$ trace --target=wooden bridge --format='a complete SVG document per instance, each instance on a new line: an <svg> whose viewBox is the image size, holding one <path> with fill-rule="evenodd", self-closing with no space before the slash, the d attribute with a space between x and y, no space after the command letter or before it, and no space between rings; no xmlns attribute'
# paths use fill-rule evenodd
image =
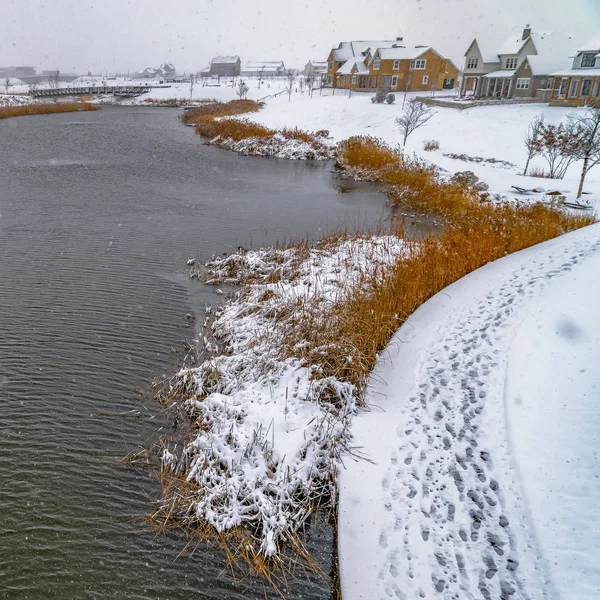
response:
<svg viewBox="0 0 600 600"><path fill-rule="evenodd" d="M32 90L29 94L35 98L70 96L86 96L111 94L111 95L127 97L137 96L147 92L156 87L171 87L169 86L131 85L121 86L91 86L69 87L47 88Z"/></svg>

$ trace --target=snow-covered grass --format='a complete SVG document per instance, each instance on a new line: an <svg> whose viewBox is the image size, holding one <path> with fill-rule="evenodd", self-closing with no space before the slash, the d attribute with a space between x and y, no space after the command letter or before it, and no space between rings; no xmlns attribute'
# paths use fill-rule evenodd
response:
<svg viewBox="0 0 600 600"><path fill-rule="evenodd" d="M598 374L595 366L600 348L600 332L594 321L600 284L600 226L594 225L497 261L465 277L422 305L400 328L377 363L364 398L371 409L353 418L353 442L367 460L346 459L340 478L339 549L343 597L347 600L393 598L519 598L589 599L598 597L600 540L596 507L600 500L598 457Z"/></svg>
<svg viewBox="0 0 600 600"><path fill-rule="evenodd" d="M276 557L282 543L292 541L301 526L317 504L335 502L335 480L340 458L349 438L348 427L358 394L355 384L329 373L301 355L306 351L299 324L309 319L314 322L335 320L338 307L360 291L371 294L385 268L396 263L404 254L403 241L393 235L365 238L332 238L311 249L305 244L240 253L208 262L205 277L213 284L245 283L240 292L205 323L210 332L203 345L208 357L200 366L181 370L172 384L194 424L194 433L182 448L170 448L163 456L164 467L175 475L165 483L164 514L190 524L207 523L218 533L244 526L248 535L238 551L253 564L259 556Z"/></svg>

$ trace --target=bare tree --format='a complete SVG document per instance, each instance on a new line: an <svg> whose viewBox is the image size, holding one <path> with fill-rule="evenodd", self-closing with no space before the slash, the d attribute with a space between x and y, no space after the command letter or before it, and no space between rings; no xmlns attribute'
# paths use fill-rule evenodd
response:
<svg viewBox="0 0 600 600"><path fill-rule="evenodd" d="M313 74L310 74L306 76L306 78L305 83L309 93L312 99L312 95L313 91L315 82L315 78Z"/></svg>
<svg viewBox="0 0 600 600"><path fill-rule="evenodd" d="M524 142L527 150L527 157L523 175L527 175L528 168L531 160L540 153L540 150L538 142L541 132L541 127L544 123L543 119L543 115L539 116L536 116L530 123L526 132L523 137Z"/></svg>
<svg viewBox="0 0 600 600"><path fill-rule="evenodd" d="M33 96L33 93L37 90L39 85L39 81L37 79L35 80L29 84L29 91Z"/></svg>
<svg viewBox="0 0 600 600"><path fill-rule="evenodd" d="M294 83L296 79L296 74L292 69L288 69L285 73L286 81L286 90L288 94L288 100L291 101L291 96L293 92L294 87Z"/></svg>
<svg viewBox="0 0 600 600"><path fill-rule="evenodd" d="M12 83L11 78L7 76L4 81L4 84L7 96L9 93L9 89L12 85Z"/></svg>
<svg viewBox="0 0 600 600"><path fill-rule="evenodd" d="M417 129L425 125L435 114L429 107L420 102L412 101L408 105L404 110L403 115L395 120L403 136L403 146L405 146L408 136Z"/></svg>
<svg viewBox="0 0 600 600"><path fill-rule="evenodd" d="M570 165L577 161L581 156L581 133L574 121L568 121L559 125L547 124L542 123L539 127L539 134L535 143L537 152L548 164L550 172L549 173L550 178L563 179Z"/></svg>
<svg viewBox="0 0 600 600"><path fill-rule="evenodd" d="M190 92L190 102L194 101L193 100L193 91L195 86L196 80L195 75L192 73L190 76L190 88L189 86Z"/></svg>
<svg viewBox="0 0 600 600"><path fill-rule="evenodd" d="M51 89L56 89L59 87L60 79L60 70L51 71L47 78L48 80L49 85Z"/></svg>
<svg viewBox="0 0 600 600"><path fill-rule="evenodd" d="M578 157L583 163L577 195L578 200L581 197L586 176L591 169L600 162L600 107L589 107L584 115L574 115L569 117L569 121L572 128L575 133L576 142L575 146Z"/></svg>
<svg viewBox="0 0 600 600"><path fill-rule="evenodd" d="M410 90L412 79L412 74L413 73L409 72L405 86L405 88L403 96L403 101L402 108L404 111L408 93Z"/></svg>
<svg viewBox="0 0 600 600"><path fill-rule="evenodd" d="M238 87L237 88L236 93L240 99L245 99L248 91L249 91L249 87L248 86L244 81L243 79L240 79L238 83Z"/></svg>
<svg viewBox="0 0 600 600"><path fill-rule="evenodd" d="M260 88L264 77L264 73L266 68L266 65L262 65L258 71L258 88Z"/></svg>

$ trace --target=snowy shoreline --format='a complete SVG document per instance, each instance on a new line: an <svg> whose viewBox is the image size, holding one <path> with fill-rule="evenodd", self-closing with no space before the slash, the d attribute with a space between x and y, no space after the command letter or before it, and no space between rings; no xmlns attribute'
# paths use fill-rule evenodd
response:
<svg viewBox="0 0 600 600"><path fill-rule="evenodd" d="M321 374L319 367L298 356L304 342L294 336L297 319L335 319L335 307L358 288L367 290L378 281L382 269L392 265L404 255L403 241L393 236L362 238L358 236L322 243L315 247L272 248L240 253L208 262L205 277L212 284L242 284L240 291L204 323L210 330L204 338L205 360L197 367L183 369L172 381L197 432L182 448L169 448L163 455L163 470L176 476L181 475L194 486L184 494L181 487L163 501L187 523L206 522L221 533L245 525L253 553L271 557L277 555L283 543L291 539L318 504L336 505L336 475L349 439L349 423L356 410L357 390L352 383ZM295 338L299 348L286 346Z"/></svg>
<svg viewBox="0 0 600 600"><path fill-rule="evenodd" d="M559 598L597 598L600 574L592 565L600 550L600 536L595 515L584 510L600 502L600 485L585 485L586 477L570 468L558 449L547 439L543 427L528 432L536 413L529 408L527 421L506 423L505 406L522 393L530 403L536 397L540 410L546 396L537 388L548 376L537 364L554 355L559 362L567 349L559 345L564 338L552 332L552 321L545 326L549 332L524 365L522 346L514 344L514 335L529 313L538 314L549 292L562 301L568 293L561 281L574 275L584 284L570 300L579 303L579 328L593 312L599 287L600 225L593 225L493 262L456 282L421 306L396 333L373 373L365 398L370 410L355 417L352 429L354 440L370 460L347 460L340 475L339 550L343 597L347 600L363 598L553 598L560 590ZM539 482L531 482L534 465L546 472L559 467L569 481L577 481L583 498L571 500L581 505L581 519L568 522L589 545L571 540L571 529L554 516L566 517L560 503L553 501L553 490L544 488L549 498L534 492ZM580 379L579 393L569 399L572 408L570 428L563 432L574 449L592 405L598 373ZM585 354L599 355L600 336L586 336ZM561 415L560 395L553 394L555 405L544 406L552 414ZM591 554L576 576L573 572L580 552ZM598 478L597 463L587 463L587 477ZM569 379L558 379L558 390L569 390ZM514 414L521 416L522 409L517 403ZM519 472L528 476L524 486ZM528 379L532 381L521 391L522 384ZM587 533L591 521L597 524ZM540 544L538 538L552 541Z"/></svg>

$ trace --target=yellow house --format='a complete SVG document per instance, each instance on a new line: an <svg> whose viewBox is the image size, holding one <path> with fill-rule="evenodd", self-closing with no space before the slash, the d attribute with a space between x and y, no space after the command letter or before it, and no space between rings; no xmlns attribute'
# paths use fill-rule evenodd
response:
<svg viewBox="0 0 600 600"><path fill-rule="evenodd" d="M459 70L449 59L445 58L430 46L405 47L402 43L402 39L391 42L342 42L338 48L331 51L328 62L327 81L332 87L364 91L372 91L380 89L388 89L392 91L414 91L427 92L454 89L457 85ZM348 56L351 51L355 51L352 56Z"/></svg>

